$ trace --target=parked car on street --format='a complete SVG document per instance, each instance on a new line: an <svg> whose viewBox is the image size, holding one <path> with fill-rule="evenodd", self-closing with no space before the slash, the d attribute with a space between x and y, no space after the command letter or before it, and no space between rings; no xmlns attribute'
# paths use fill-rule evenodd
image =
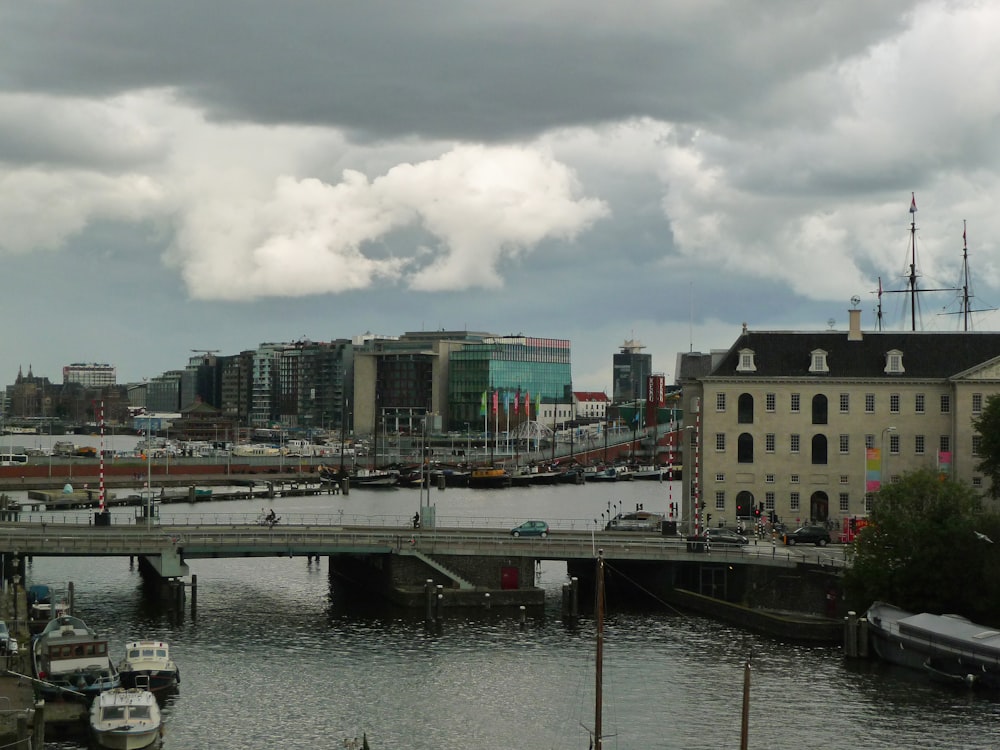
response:
<svg viewBox="0 0 1000 750"><path fill-rule="evenodd" d="M733 545L744 545L748 544L748 538L745 536L729 529L721 528L710 528L705 530L705 540L710 544Z"/></svg>
<svg viewBox="0 0 1000 750"><path fill-rule="evenodd" d="M512 537L529 537L531 536L544 538L548 536L549 526L546 522L538 520L531 520L525 522L511 530Z"/></svg>
<svg viewBox="0 0 1000 750"><path fill-rule="evenodd" d="M784 534L783 538L785 545L794 546L795 544L812 543L821 547L831 543L831 537L829 532L825 526L819 525L806 525L798 528L791 532Z"/></svg>

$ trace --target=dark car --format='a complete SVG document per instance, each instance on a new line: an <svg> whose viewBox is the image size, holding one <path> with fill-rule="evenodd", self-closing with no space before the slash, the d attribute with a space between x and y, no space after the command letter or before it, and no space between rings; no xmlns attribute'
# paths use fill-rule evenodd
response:
<svg viewBox="0 0 1000 750"><path fill-rule="evenodd" d="M732 545L745 545L749 542L747 537L731 530L723 528L710 528L705 531L705 539L709 544Z"/></svg>
<svg viewBox="0 0 1000 750"><path fill-rule="evenodd" d="M806 525L798 528L791 532L786 533L783 538L786 545L793 546L796 544L811 543L821 547L831 543L831 537L829 532L825 526L817 525Z"/></svg>
<svg viewBox="0 0 1000 750"><path fill-rule="evenodd" d="M549 530L549 526L546 522L538 520L527 521L512 529L510 533L514 537L523 537L534 536L543 538L547 537Z"/></svg>

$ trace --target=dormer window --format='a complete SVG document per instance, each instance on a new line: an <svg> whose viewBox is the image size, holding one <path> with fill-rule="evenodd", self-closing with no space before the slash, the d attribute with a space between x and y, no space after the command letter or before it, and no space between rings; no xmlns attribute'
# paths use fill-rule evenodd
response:
<svg viewBox="0 0 1000 750"><path fill-rule="evenodd" d="M903 366L902 359L903 353L899 350L891 350L885 354L886 358L884 372L887 374L900 374L905 371Z"/></svg>
<svg viewBox="0 0 1000 750"><path fill-rule="evenodd" d="M756 372L756 367L754 358L755 354L752 349L743 349L739 351L739 360L737 368L737 372Z"/></svg>
<svg viewBox="0 0 1000 750"><path fill-rule="evenodd" d="M814 373L828 373L829 369L827 361L828 352L818 349L811 352L811 358L809 372Z"/></svg>

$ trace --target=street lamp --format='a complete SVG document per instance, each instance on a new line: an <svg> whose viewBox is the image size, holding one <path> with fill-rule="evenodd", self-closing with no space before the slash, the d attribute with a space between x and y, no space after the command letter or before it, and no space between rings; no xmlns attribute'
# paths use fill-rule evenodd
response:
<svg viewBox="0 0 1000 750"><path fill-rule="evenodd" d="M888 426L882 430L882 439L881 443L882 455L882 478L886 481L880 482L880 487L885 484L889 483L891 480L887 470L888 466L888 454L886 450L886 437L888 433L895 433L897 429L895 426Z"/></svg>
<svg viewBox="0 0 1000 750"><path fill-rule="evenodd" d="M466 463L469 463L471 460L471 440L470 423L465 421L464 425L467 438Z"/></svg>

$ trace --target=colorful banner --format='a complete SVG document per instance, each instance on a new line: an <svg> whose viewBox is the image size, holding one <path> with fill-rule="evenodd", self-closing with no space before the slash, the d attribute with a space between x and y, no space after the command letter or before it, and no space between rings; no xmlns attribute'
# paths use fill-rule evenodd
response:
<svg viewBox="0 0 1000 750"><path fill-rule="evenodd" d="M868 448L866 451L866 492L871 493L878 492L881 486L882 461L881 456L881 450L878 448Z"/></svg>

